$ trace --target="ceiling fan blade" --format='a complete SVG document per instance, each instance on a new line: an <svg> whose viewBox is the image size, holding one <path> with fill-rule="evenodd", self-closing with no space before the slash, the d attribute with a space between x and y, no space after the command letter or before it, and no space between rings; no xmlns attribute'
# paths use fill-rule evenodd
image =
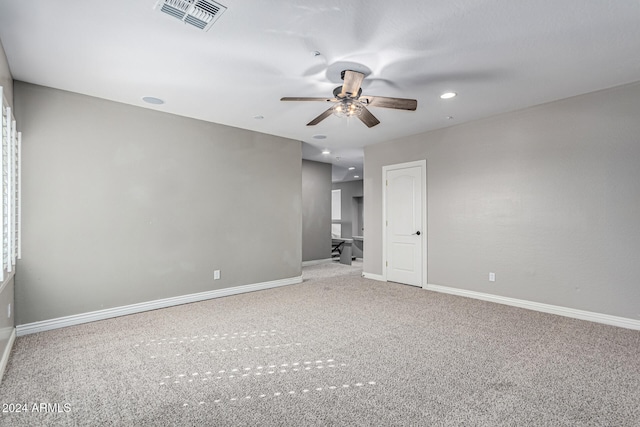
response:
<svg viewBox="0 0 640 427"><path fill-rule="evenodd" d="M334 98L325 98L305 97L284 97L279 100L284 101L312 101L331 102L337 102L338 100Z"/></svg>
<svg viewBox="0 0 640 427"><path fill-rule="evenodd" d="M364 78L364 74L355 71L347 70L344 73L344 75L341 96L342 97L349 95L353 96L357 96L363 80Z"/></svg>
<svg viewBox="0 0 640 427"><path fill-rule="evenodd" d="M364 103L368 106L375 107L379 107L415 111L417 107L417 100L413 99L395 98L388 97L370 96L362 96L358 99Z"/></svg>
<svg viewBox="0 0 640 427"><path fill-rule="evenodd" d="M316 125L328 117L333 113L333 107L331 107L307 124L307 126L312 126Z"/></svg>
<svg viewBox="0 0 640 427"><path fill-rule="evenodd" d="M366 126L370 128L380 123L380 121L365 107L363 107L363 109L361 113L358 117Z"/></svg>

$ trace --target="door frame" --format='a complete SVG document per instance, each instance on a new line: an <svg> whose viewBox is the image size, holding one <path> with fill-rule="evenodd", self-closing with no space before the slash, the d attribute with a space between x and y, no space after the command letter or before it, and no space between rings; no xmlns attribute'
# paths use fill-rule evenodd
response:
<svg viewBox="0 0 640 427"><path fill-rule="evenodd" d="M387 184L386 186L388 172L394 170L416 167L421 167L422 205L422 219L421 217L423 239L422 240L422 249L421 266L422 270L421 287L426 290L427 284L427 244L428 235L427 222L427 165L426 160L421 160L389 165L382 167L382 231L382 247L383 251L382 262L382 277L385 282L387 281L387 267L388 255L387 232Z"/></svg>

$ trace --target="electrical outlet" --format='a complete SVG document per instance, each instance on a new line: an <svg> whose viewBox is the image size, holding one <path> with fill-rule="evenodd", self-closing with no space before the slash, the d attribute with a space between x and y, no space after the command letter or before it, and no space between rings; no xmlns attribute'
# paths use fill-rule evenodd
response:
<svg viewBox="0 0 640 427"><path fill-rule="evenodd" d="M214 273L214 280L219 280L221 276L221 274L220 270L215 270Z"/></svg>
<svg viewBox="0 0 640 427"><path fill-rule="evenodd" d="M494 272L490 272L489 275L489 281L491 282L495 282L496 278L495 279L495 274Z"/></svg>

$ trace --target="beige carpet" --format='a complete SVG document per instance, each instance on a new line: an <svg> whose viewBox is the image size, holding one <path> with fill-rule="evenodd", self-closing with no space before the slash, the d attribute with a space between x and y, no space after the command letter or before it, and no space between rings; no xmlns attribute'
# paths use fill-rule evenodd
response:
<svg viewBox="0 0 640 427"><path fill-rule="evenodd" d="M1 413L0 425L13 426L68 425L179 426L325 426L329 425L410 426L638 426L640 418L640 332L427 291L412 287L363 279L358 264L350 267L332 263L304 268L304 283L149 312L17 338L0 390L0 403L25 405L27 413Z"/></svg>

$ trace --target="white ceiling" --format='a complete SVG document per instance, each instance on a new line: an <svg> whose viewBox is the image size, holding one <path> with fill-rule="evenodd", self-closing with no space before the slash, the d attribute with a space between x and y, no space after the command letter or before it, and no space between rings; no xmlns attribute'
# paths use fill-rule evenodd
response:
<svg viewBox="0 0 640 427"><path fill-rule="evenodd" d="M304 158L335 163L333 180L354 179L346 167L354 164L361 176L363 147L500 113L640 80L640 0L404 0L400 2L373 0L272 0L268 1L220 0L228 9L206 33L153 9L156 0L28 0L0 0L0 34L14 79L213 122L303 141ZM340 85L339 72L345 68L371 71L363 83L363 94L418 99L416 112L370 108L381 124L370 129L356 119L347 120L332 116L312 128L305 125L328 107L316 102L280 102L282 96L329 97L335 87ZM160 97L166 104L155 106L142 102L142 96ZM458 97L443 101L438 96L445 91L457 91ZM329 157L319 153L325 147L333 152ZM326 140L313 139L316 134L326 135Z"/></svg>

